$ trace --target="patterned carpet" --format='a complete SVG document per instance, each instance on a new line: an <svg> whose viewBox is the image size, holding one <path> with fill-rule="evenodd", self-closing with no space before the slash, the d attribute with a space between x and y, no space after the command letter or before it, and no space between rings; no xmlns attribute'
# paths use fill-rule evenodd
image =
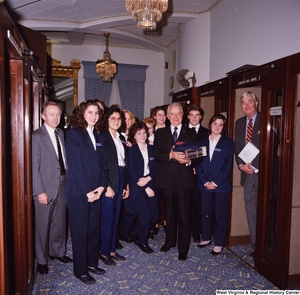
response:
<svg viewBox="0 0 300 295"><path fill-rule="evenodd" d="M64 264L56 260L49 260L49 274L43 275L37 273L32 294L36 295L39 294L87 294L112 295L116 294L120 295L149 294L153 295L158 294L169 295L182 294L202 294L206 295L215 294L215 290L239 290L243 289L268 290L277 288L258 273L251 267L251 257L249 263L245 263L230 251L226 249L218 256L213 256L209 253L213 247L212 245L202 249L197 248L195 243L191 242L190 250L187 261L179 261L177 248L172 248L168 253L163 253L159 251L164 241L165 233L161 227L159 233L154 239L149 241L149 245L154 249L155 253L151 254L146 254L133 244L121 243L125 247L121 250L118 250L119 254L123 255L128 259L124 262L117 262L116 266L108 267L99 260L99 267L106 269L106 274L101 276L91 275L96 279L96 283L92 285L86 285L77 279L73 274L72 264ZM246 247L242 251L247 258L252 250ZM68 244L68 256L72 257L71 242L69 239ZM239 248L234 250L241 251Z"/></svg>

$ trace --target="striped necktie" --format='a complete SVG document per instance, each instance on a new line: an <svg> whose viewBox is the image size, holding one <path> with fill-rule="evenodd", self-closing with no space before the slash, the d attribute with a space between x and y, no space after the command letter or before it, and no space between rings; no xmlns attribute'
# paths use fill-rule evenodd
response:
<svg viewBox="0 0 300 295"><path fill-rule="evenodd" d="M252 122L252 118L250 119L249 120L247 127L247 131L246 142L248 142L246 143L251 142L252 136L253 126Z"/></svg>
<svg viewBox="0 0 300 295"><path fill-rule="evenodd" d="M60 171L61 175L65 175L66 171L64 163L62 154L61 147L58 136L58 133L56 129L54 132L56 140L58 154L58 158L60 167Z"/></svg>
<svg viewBox="0 0 300 295"><path fill-rule="evenodd" d="M178 135L177 130L179 128L176 127L174 127L173 138L175 143L177 140Z"/></svg>

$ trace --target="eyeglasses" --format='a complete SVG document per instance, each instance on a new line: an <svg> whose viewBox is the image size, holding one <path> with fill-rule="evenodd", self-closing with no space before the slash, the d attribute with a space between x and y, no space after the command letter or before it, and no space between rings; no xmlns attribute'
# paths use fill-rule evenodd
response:
<svg viewBox="0 0 300 295"><path fill-rule="evenodd" d="M120 118L111 117L108 119L113 122L119 121L123 120L119 117Z"/></svg>

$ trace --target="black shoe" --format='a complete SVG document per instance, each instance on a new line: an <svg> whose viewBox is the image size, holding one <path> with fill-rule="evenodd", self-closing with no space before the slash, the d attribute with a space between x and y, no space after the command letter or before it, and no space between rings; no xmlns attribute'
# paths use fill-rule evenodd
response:
<svg viewBox="0 0 300 295"><path fill-rule="evenodd" d="M112 266L116 265L116 264L112 258L108 256L107 257L103 257L100 253L100 260L102 260L104 264L109 265L107 266Z"/></svg>
<svg viewBox="0 0 300 295"><path fill-rule="evenodd" d="M84 275L77 277L77 278L83 282L85 284L92 284L96 282L95 280L91 275L87 274L88 275Z"/></svg>
<svg viewBox="0 0 300 295"><path fill-rule="evenodd" d="M138 244L138 247L144 252L148 254L155 252L148 246L150 245Z"/></svg>
<svg viewBox="0 0 300 295"><path fill-rule="evenodd" d="M91 272L97 275L101 275L105 274L105 270L100 268L97 266L93 267L88 267L88 272Z"/></svg>
<svg viewBox="0 0 300 295"><path fill-rule="evenodd" d="M153 240L154 238L154 231L150 231L149 234L149 236L148 237Z"/></svg>
<svg viewBox="0 0 300 295"><path fill-rule="evenodd" d="M138 245L138 237L135 235L134 234L130 234L129 237L133 242L135 245Z"/></svg>
<svg viewBox="0 0 300 295"><path fill-rule="evenodd" d="M197 247L199 248L203 248L209 245L211 245L212 241L211 239L210 242L206 244L200 245L202 244L198 244Z"/></svg>
<svg viewBox="0 0 300 295"><path fill-rule="evenodd" d="M220 253L221 255L222 249L220 252L216 252L213 250L212 249L210 253L215 256L219 255Z"/></svg>
<svg viewBox="0 0 300 295"><path fill-rule="evenodd" d="M134 241L128 236L119 236L118 239L127 243L131 243Z"/></svg>
<svg viewBox="0 0 300 295"><path fill-rule="evenodd" d="M200 239L201 241L200 236L201 235L194 234L192 236L194 244L195 243L200 243Z"/></svg>
<svg viewBox="0 0 300 295"><path fill-rule="evenodd" d="M41 274L48 274L48 266L46 263L45 265L39 264L37 262L37 271Z"/></svg>
<svg viewBox="0 0 300 295"><path fill-rule="evenodd" d="M169 247L165 244L161 247L160 251L163 252L167 252L171 249L169 248L176 247L174 246Z"/></svg>
<svg viewBox="0 0 300 295"><path fill-rule="evenodd" d="M187 253L179 253L178 258L180 261L185 261L187 258Z"/></svg>
<svg viewBox="0 0 300 295"><path fill-rule="evenodd" d="M115 251L115 255L111 255L110 257L115 260L118 261L125 261L126 259L124 256L120 255L116 252Z"/></svg>
<svg viewBox="0 0 300 295"><path fill-rule="evenodd" d="M116 242L116 249L120 250L124 248L123 247L121 243L120 243L118 239Z"/></svg>
<svg viewBox="0 0 300 295"><path fill-rule="evenodd" d="M55 257L50 255L49 258L52 260L56 259L63 263L70 263L74 261L70 258L66 256L60 257Z"/></svg>

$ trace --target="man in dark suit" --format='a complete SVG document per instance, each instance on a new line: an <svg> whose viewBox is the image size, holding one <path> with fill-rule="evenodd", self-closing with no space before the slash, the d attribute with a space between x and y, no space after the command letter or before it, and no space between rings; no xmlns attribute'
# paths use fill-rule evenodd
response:
<svg viewBox="0 0 300 295"><path fill-rule="evenodd" d="M204 112L200 106L196 105L189 105L187 109L188 127L195 130L197 137L198 141L200 142L208 137L209 133L208 134L209 130L201 125L201 122L203 118ZM200 236L202 232L201 209L201 191L194 189L192 196L192 235L194 243L200 243ZM195 180L197 183L197 178L195 174Z"/></svg>
<svg viewBox="0 0 300 295"><path fill-rule="evenodd" d="M65 198L66 170L65 153L63 131L56 128L59 124L61 115L61 110L58 104L49 100L43 105L41 118L44 120L44 124L32 133L32 190L35 207L35 247L37 263L37 271L42 274L48 274L48 255L50 255L50 259L57 259L64 263L69 263L73 260L66 256L66 202ZM57 137L54 133L57 132Z"/></svg>
<svg viewBox="0 0 300 295"><path fill-rule="evenodd" d="M259 101L255 94L249 91L244 93L240 99L242 111L245 113L245 116L237 120L235 124L235 151L236 161L241 172L241 184L244 189L244 198L251 243L253 247L255 247L256 237L256 228L257 206L258 183L259 153L251 163L244 163L238 155L243 149L248 142L250 142L255 145L259 150L260 146L260 112L258 112L258 107ZM248 128L249 122L252 126L251 136L249 136Z"/></svg>
<svg viewBox="0 0 300 295"><path fill-rule="evenodd" d="M158 129L155 134L153 153L154 157L158 162L158 167L156 179L156 187L161 190L162 196L164 200L166 215L166 238L165 243L160 250L165 253L172 247L176 247L177 233L177 224L178 226L178 242L179 260L186 260L190 242L191 234L191 203L192 191L195 187L195 183L193 171L193 167L201 162L201 158L197 158L192 160L186 159L184 153L180 152L175 152L172 150L176 142L196 141L196 135L194 131L182 125L183 111L181 104L176 102L169 105L167 111L167 116L170 121L170 126Z"/></svg>

